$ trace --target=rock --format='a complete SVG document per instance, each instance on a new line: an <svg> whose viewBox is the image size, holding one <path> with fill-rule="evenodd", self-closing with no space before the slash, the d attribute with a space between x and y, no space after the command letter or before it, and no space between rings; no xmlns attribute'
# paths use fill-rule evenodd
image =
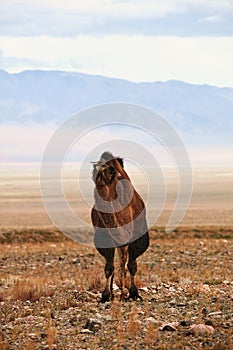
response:
<svg viewBox="0 0 233 350"><path fill-rule="evenodd" d="M203 324L199 324L195 325L191 325L189 331L188 330L188 335L193 335L197 337L200 336L206 336L213 335L215 330L214 329L212 326Z"/></svg>
<svg viewBox="0 0 233 350"><path fill-rule="evenodd" d="M180 325L184 327L190 326L191 325L191 321L187 320L182 320L181 322L180 320Z"/></svg>
<svg viewBox="0 0 233 350"><path fill-rule="evenodd" d="M179 310L173 307L174 308L171 308L168 310L170 315L175 315L179 313Z"/></svg>
<svg viewBox="0 0 233 350"><path fill-rule="evenodd" d="M228 280L225 280L224 279L223 284L229 284L232 283Z"/></svg>
<svg viewBox="0 0 233 350"><path fill-rule="evenodd" d="M91 330L87 329L83 329L82 331L81 329L81 333L86 334L92 334L93 332Z"/></svg>
<svg viewBox="0 0 233 350"><path fill-rule="evenodd" d="M178 327L181 324L178 322L171 322L169 323L165 322L161 325L160 330L163 331L176 331Z"/></svg>
<svg viewBox="0 0 233 350"><path fill-rule="evenodd" d="M72 263L75 264L80 264L80 259L78 258L76 258L72 260Z"/></svg>
<svg viewBox="0 0 233 350"><path fill-rule="evenodd" d="M217 312L212 312L207 315L211 317L212 316L221 316L222 315L222 311L215 311Z"/></svg>
<svg viewBox="0 0 233 350"><path fill-rule="evenodd" d="M34 333L29 333L28 336L32 339L36 339L40 336L38 334Z"/></svg>
<svg viewBox="0 0 233 350"><path fill-rule="evenodd" d="M84 327L84 329L87 329L93 332L97 331L101 328L102 324L102 322L100 320L92 318L88 319Z"/></svg>
<svg viewBox="0 0 233 350"><path fill-rule="evenodd" d="M157 325L161 322L153 317L149 317L145 319L146 326L147 325L150 323L156 325Z"/></svg>

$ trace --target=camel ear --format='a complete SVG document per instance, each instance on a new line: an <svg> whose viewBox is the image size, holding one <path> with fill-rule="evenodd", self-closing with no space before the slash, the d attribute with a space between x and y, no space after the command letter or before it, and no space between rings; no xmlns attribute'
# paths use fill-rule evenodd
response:
<svg viewBox="0 0 233 350"><path fill-rule="evenodd" d="M120 165L124 168L124 165L123 158L116 158Z"/></svg>

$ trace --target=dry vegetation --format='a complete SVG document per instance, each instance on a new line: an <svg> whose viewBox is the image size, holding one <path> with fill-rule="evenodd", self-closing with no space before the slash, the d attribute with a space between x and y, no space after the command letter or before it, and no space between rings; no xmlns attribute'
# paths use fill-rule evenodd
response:
<svg viewBox="0 0 233 350"><path fill-rule="evenodd" d="M233 349L233 338L232 334L233 322L233 286L232 271L233 227L205 227L187 228L181 227L168 236L163 229L150 230L151 244L149 249L139 260L139 269L137 281L143 301L119 302L120 291L115 284L115 298L113 302L103 304L99 302L104 282L103 261L95 250L81 245L66 238L54 230L15 230L1 231L0 260L1 269L0 292L1 325L0 334L0 349L140 349L210 349L229 350ZM214 333L194 334L190 331L190 325L202 323L214 327Z"/></svg>
<svg viewBox="0 0 233 350"><path fill-rule="evenodd" d="M70 240L54 229L43 208L40 196L38 175L34 164L29 167L24 164L17 167L8 165L0 172L0 209L1 213L0 234L0 350L68 349L136 349L229 350L233 350L233 280L232 276L233 222L232 200L233 196L233 168L194 171L194 190L191 204L179 228L169 235L165 234L163 228L150 230L151 244L147 252L138 259L139 270L137 276L137 281L143 301L120 302L116 277L115 298L113 302L104 304L99 303L104 284L103 259L94 249L86 247ZM169 174L168 181L169 198L162 215L156 225L165 226L175 200L175 188L173 174ZM82 216L89 221L90 211L83 208L75 188L71 188L70 176L67 183L71 195L72 203ZM198 333L202 328L190 328L195 324L203 324L214 327L214 331ZM142 192L139 178L135 186Z"/></svg>

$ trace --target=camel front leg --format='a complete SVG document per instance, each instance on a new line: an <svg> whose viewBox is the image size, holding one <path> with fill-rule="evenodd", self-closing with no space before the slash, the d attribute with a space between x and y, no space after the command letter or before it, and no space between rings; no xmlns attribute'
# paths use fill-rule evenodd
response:
<svg viewBox="0 0 233 350"><path fill-rule="evenodd" d="M137 271L137 264L136 259L134 260L129 259L128 265L128 269L130 273L131 282L129 292L129 299L133 299L134 300L138 299L142 300L142 298L138 293L138 289L135 283L134 278Z"/></svg>
<svg viewBox="0 0 233 350"><path fill-rule="evenodd" d="M105 273L106 281L105 288L102 294L101 302L106 302L111 300L112 298L113 300L113 287L114 267L114 248L111 248L107 249L106 247L105 252L105 254L103 254L105 257L106 262L105 267Z"/></svg>
<svg viewBox="0 0 233 350"><path fill-rule="evenodd" d="M126 265L128 254L128 247L126 246L124 247L118 248L118 252L120 263L120 279L121 295L120 299L123 300L127 299L126 298L125 288L126 270Z"/></svg>

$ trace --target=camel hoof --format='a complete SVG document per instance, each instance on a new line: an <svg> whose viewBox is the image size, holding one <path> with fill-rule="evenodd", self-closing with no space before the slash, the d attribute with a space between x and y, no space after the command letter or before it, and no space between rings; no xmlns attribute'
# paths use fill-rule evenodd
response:
<svg viewBox="0 0 233 350"><path fill-rule="evenodd" d="M138 294L138 289L134 287L135 288L130 288L129 291L129 295L128 300L133 299L131 300L135 300L140 299L138 300L143 301L142 297Z"/></svg>
<svg viewBox="0 0 233 350"><path fill-rule="evenodd" d="M130 295L127 300L131 300L135 301L139 299L141 301L143 301L143 299L140 295L134 296Z"/></svg>
<svg viewBox="0 0 233 350"><path fill-rule="evenodd" d="M125 295L127 294L121 294L120 297L120 301L127 301L128 299L129 298Z"/></svg>
<svg viewBox="0 0 233 350"><path fill-rule="evenodd" d="M114 295L109 291L108 290L104 290L102 294L101 302L103 303L108 302L114 299Z"/></svg>

